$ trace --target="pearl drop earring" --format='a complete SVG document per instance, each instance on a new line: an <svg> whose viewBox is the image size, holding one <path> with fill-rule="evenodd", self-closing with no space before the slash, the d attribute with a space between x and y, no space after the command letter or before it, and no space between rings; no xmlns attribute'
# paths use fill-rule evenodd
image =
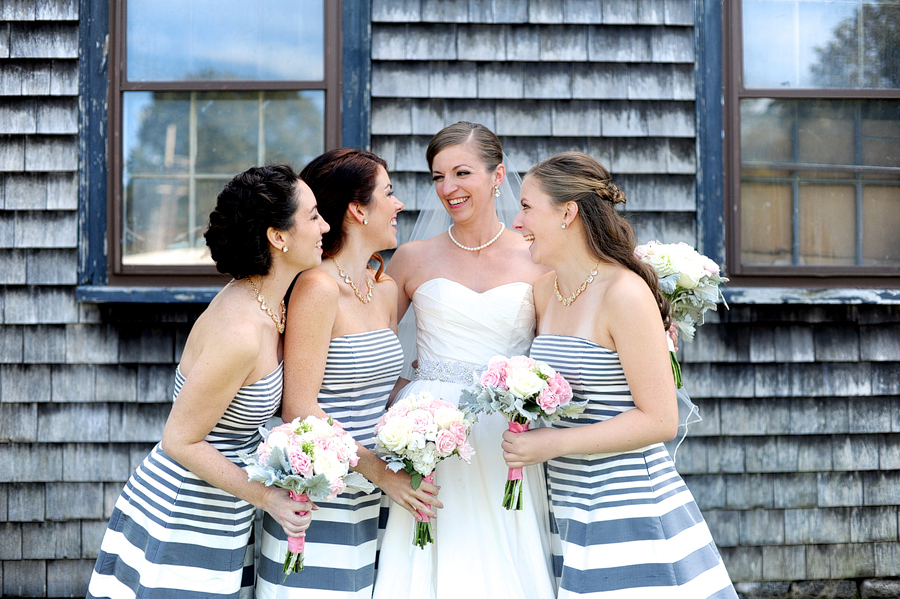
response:
<svg viewBox="0 0 900 599"><path fill-rule="evenodd" d="M288 252L288 248L287 246L283 246L282 251L283 253L287 253Z"/></svg>
<svg viewBox="0 0 900 599"><path fill-rule="evenodd" d="M561 229L566 229L567 227L566 223L563 222L561 225Z"/></svg>

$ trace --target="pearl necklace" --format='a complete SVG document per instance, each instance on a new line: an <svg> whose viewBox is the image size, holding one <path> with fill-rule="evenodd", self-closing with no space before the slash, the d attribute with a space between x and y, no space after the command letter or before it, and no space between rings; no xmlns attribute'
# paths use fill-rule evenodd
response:
<svg viewBox="0 0 900 599"><path fill-rule="evenodd" d="M281 318L276 317L272 310L268 306L258 287L254 283L250 277L247 278L249 284L256 294L256 298L260 305L260 309L266 312L272 319L275 323L279 334L283 334L286 322L286 308L284 300L280 301L281 311Z"/></svg>
<svg viewBox="0 0 900 599"><path fill-rule="evenodd" d="M357 287L349 275L342 268L336 260L332 258L333 261L338 268L340 277L351 287L359 301L365 304L369 303L372 299L373 295L373 287L366 276L367 293L366 296L361 295Z"/></svg>
<svg viewBox="0 0 900 599"><path fill-rule="evenodd" d="M586 279L571 296L564 298L561 294L558 284L558 276L556 279L554 284L556 296L559 302L560 302L567 307L573 303L582 292L586 289L587 285L593 281L595 276L598 274L597 269L600 263L599 260L595 265Z"/></svg>
<svg viewBox="0 0 900 599"><path fill-rule="evenodd" d="M460 243L453 237L452 232L453 225L449 226L448 232L450 239L455 245L464 250L472 252L481 250L493 244L501 235L505 227L505 226L501 221L500 225L500 229L496 235L486 243L476 247L471 247L465 246Z"/></svg>

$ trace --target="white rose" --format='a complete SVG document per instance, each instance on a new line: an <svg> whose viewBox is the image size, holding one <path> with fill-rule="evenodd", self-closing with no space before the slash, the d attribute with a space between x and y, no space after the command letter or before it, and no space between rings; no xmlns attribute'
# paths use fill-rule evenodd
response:
<svg viewBox="0 0 900 599"><path fill-rule="evenodd" d="M280 448L286 448L289 444L289 438L285 433L278 431L271 432L266 440L266 444L267 444L269 448L279 447Z"/></svg>
<svg viewBox="0 0 900 599"><path fill-rule="evenodd" d="M449 429L450 425L457 422L462 423L464 420L464 416L458 409L447 406L442 406L435 411L434 416L434 421L440 429Z"/></svg>
<svg viewBox="0 0 900 599"><path fill-rule="evenodd" d="M507 383L510 392L515 396L523 399L530 396L538 394L546 386L546 382L537 375L529 370L517 369L509 373L507 377Z"/></svg>
<svg viewBox="0 0 900 599"><path fill-rule="evenodd" d="M387 421L384 426L379 429L378 438L388 451L396 452L405 448L408 444L410 439L411 429L405 419L398 418Z"/></svg>
<svg viewBox="0 0 900 599"><path fill-rule="evenodd" d="M322 419L314 416L310 416L305 419L305 422L312 426L312 429L316 436L322 438L326 438L332 436L334 433L332 426Z"/></svg>
<svg viewBox="0 0 900 599"><path fill-rule="evenodd" d="M313 470L315 474L323 474L327 477L329 481L347 474L347 466L338 459L334 452L323 450L317 450L315 458L313 462Z"/></svg>

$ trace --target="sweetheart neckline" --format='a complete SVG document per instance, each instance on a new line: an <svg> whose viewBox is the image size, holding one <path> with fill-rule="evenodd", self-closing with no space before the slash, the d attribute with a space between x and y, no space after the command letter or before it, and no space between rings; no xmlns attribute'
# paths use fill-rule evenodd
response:
<svg viewBox="0 0 900 599"><path fill-rule="evenodd" d="M414 297L424 285L433 281L443 280L453 284L474 294L481 296L502 288L514 285L525 285L532 289L532 284L521 281L512 282L499 285L480 292L472 289L463 284L444 277L435 277L425 281L419 285L413 295Z"/></svg>

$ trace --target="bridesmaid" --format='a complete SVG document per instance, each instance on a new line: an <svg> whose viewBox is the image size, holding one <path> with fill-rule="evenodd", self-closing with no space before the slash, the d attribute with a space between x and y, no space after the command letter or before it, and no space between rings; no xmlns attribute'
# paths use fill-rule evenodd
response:
<svg viewBox="0 0 900 599"><path fill-rule="evenodd" d="M175 399L160 442L130 478L117 501L89 585L88 598L189 597L236 599L252 596L254 546L251 533L255 508L261 508L277 523L297 535L308 527L310 516L295 513L313 505L291 501L288 491L249 481L236 453L254 450L261 440L258 430L280 406L282 386L282 337L284 326L284 294L299 271L321 264L321 236L329 227L317 214L315 198L306 184L285 164L250 169L231 180L219 195L205 237L217 269L234 277L215 297L193 325L175 374Z"/></svg>
<svg viewBox="0 0 900 599"><path fill-rule="evenodd" d="M554 156L532 167L522 183L520 212L514 225L531 243L532 260L555 269L534 286L539 329L530 354L559 371L570 382L577 399L590 401L583 418L557 421L553 427L503 435L504 458L511 468L547 462L551 510L558 532L553 555L560 583L559 598L603 593L603 597L705 598L737 596L706 524L662 443L673 438L677 428L676 396L665 336L670 320L670 306L658 289L654 272L634 258L634 233L614 207L625 199L601 164L585 154L570 152Z"/></svg>
<svg viewBox="0 0 900 599"><path fill-rule="evenodd" d="M318 268L301 273L290 292L290 308L285 337L285 392L282 413L285 421L310 415L330 416L341 423L360 445L358 471L380 488L371 493L344 493L331 502L320 501L306 536L305 569L284 579L282 567L287 545L285 534L272 518L265 518L256 596L260 598L371 597L375 572L376 544L382 491L412 512L415 508L433 518L441 503L433 496L439 488L426 482L413 491L407 472L393 473L370 449L375 445L374 428L402 368L403 354L397 336L397 285L382 272L383 262L376 252L397 245L396 215L404 206L394 195L384 160L369 152L339 148L317 157L300 174L318 196L320 212L332 228L323 238L323 264ZM367 266L372 258L380 264L377 271Z"/></svg>

